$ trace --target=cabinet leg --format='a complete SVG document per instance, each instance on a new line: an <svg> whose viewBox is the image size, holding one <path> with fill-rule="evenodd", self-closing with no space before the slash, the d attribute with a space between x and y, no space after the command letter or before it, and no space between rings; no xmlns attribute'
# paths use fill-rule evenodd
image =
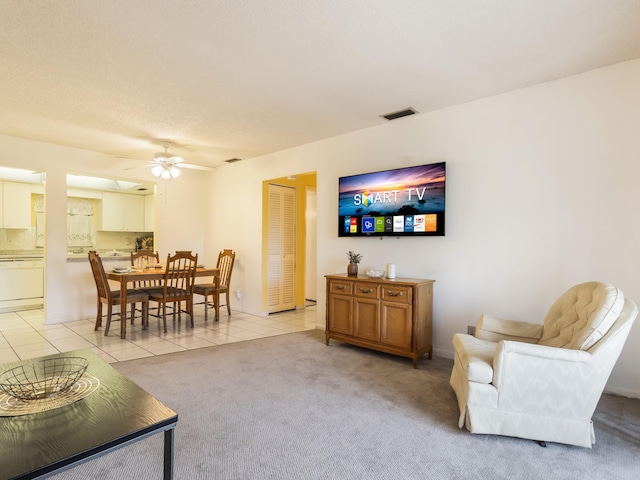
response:
<svg viewBox="0 0 640 480"><path fill-rule="evenodd" d="M329 346L330 340L329 334L328 333L324 334L326 335L326 339L325 341L327 346Z"/></svg>
<svg viewBox="0 0 640 480"><path fill-rule="evenodd" d="M417 369L418 365L418 359L417 357L413 357L412 360L413 368L416 369Z"/></svg>

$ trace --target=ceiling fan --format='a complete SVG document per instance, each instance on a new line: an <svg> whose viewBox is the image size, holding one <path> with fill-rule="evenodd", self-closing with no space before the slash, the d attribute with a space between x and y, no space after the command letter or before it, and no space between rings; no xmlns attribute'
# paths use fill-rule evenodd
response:
<svg viewBox="0 0 640 480"><path fill-rule="evenodd" d="M183 158L176 154L171 153L168 151L172 144L172 142L168 140L164 140L160 143L164 149L164 152L159 152L154 154L154 158L145 166L151 167L151 172L156 176L165 179L177 178L181 173L181 169L185 168L192 169L196 169L206 171L212 171L216 168L185 163Z"/></svg>
<svg viewBox="0 0 640 480"><path fill-rule="evenodd" d="M151 170L154 175L164 179L175 178L179 176L181 172L180 169L180 165L184 163L184 158L168 153L168 149L171 145L171 142L167 141L163 141L162 144L164 152L155 153L154 158L151 162L152 166Z"/></svg>

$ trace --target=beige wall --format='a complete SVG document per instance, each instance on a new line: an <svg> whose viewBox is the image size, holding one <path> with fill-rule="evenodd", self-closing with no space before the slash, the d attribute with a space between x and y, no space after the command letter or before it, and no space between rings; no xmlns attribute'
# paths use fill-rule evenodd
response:
<svg viewBox="0 0 640 480"><path fill-rule="evenodd" d="M640 59L429 114L408 117L376 127L222 167L208 176L187 174L159 185L157 244L162 253L182 248L198 251L206 263L213 263L219 250L233 247L237 253L231 288L243 290L242 300L231 299L233 308L261 314L262 262L262 181L303 172L317 172L318 326L322 328L324 317L324 274L345 271L345 251L356 250L363 254L362 270L395 262L399 276L434 278L434 345L436 355L452 356L452 333L465 330L483 312L509 318L540 322L551 303L570 285L591 279L615 283L630 297L640 302L640 280L635 267L640 264L639 163ZM441 161L447 161L447 234L443 238L337 238L337 178L343 175ZM5 166L45 170L47 177L46 309L48 323L94 316L95 294L87 264L66 261L66 170L153 179L144 169L126 171L113 157L0 135ZM608 390L640 398L640 328L637 322L610 380Z"/></svg>
<svg viewBox="0 0 640 480"><path fill-rule="evenodd" d="M433 113L403 118L383 125L220 168L210 180L211 204L234 198L233 208L215 209L208 234L217 248L232 244L240 253L241 267L234 276L232 288L243 288L242 309L260 314L261 264L260 209L262 181L305 171L317 171L318 219L318 326L323 328L325 295L323 274L345 272L345 251L356 250L363 254L362 270L395 262L399 276L434 278L434 345L436 355L452 356L452 333L465 331L483 311L499 316L541 323L550 304L571 285L588 280L599 280L616 284L630 297L640 302L640 279L634 266L640 265L640 214L636 213L640 202L640 175L638 123L640 112L640 59ZM417 238L337 238L337 178L344 175L440 161L447 161L447 224L445 237ZM636 324L611 378L608 389L640 398L640 327ZM213 225L226 225L223 231Z"/></svg>

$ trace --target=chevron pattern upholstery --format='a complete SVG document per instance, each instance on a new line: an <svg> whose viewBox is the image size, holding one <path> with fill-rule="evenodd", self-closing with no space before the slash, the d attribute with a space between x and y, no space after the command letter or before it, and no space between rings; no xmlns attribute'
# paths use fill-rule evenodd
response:
<svg viewBox="0 0 640 480"><path fill-rule="evenodd" d="M597 282L586 282L569 289L551 306L542 325L508 320L482 315L476 324L476 336L455 333L453 341L455 353L450 383L456 395L460 411L459 427L465 426L471 433L496 434L589 447L596 441L591 418L610 374L619 356L638 311L638 306L613 285Z"/></svg>

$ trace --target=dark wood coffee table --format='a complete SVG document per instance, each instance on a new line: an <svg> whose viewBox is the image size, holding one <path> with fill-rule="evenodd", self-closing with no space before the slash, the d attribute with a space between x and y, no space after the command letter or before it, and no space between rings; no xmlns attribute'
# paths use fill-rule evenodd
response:
<svg viewBox="0 0 640 480"><path fill-rule="evenodd" d="M29 479L39 478L71 467L157 433L164 431L164 479L173 479L174 430L178 419L177 414L101 359L90 350L79 350L39 358L35 360L68 356L79 356L89 359L87 373L99 380L100 386L86 397L71 404L44 412L19 416L0 416L0 430L2 437L0 444L0 470L2 478ZM0 365L0 373L28 361Z"/></svg>

